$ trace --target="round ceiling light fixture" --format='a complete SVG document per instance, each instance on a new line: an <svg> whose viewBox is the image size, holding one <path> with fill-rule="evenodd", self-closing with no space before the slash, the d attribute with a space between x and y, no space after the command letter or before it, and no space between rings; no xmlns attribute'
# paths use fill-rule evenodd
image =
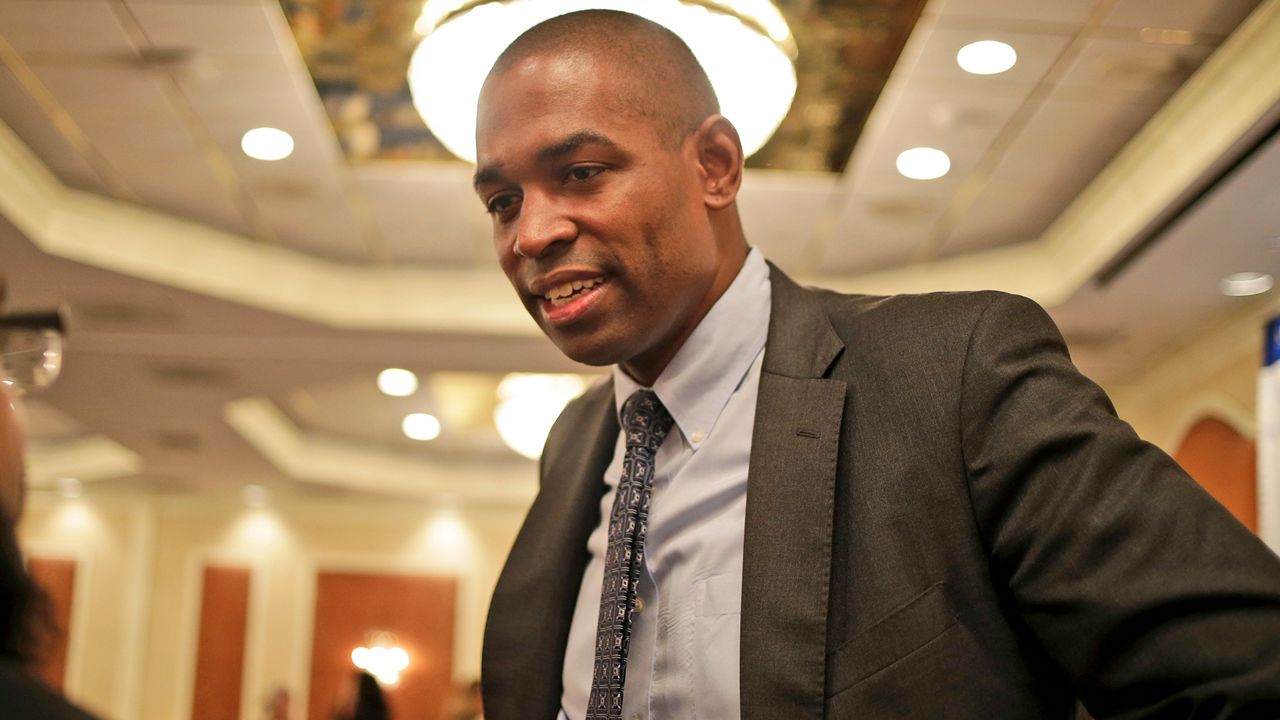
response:
<svg viewBox="0 0 1280 720"><path fill-rule="evenodd" d="M426 413L413 413L406 416L402 422L402 431L408 438L419 441L428 441L433 440L441 434L442 428L440 421L434 416Z"/></svg>
<svg viewBox="0 0 1280 720"><path fill-rule="evenodd" d="M1006 43L994 40L983 40L965 45L957 53L956 59L959 66L968 73L980 75L992 75L1002 73L1012 68L1017 63L1017 54L1014 48Z"/></svg>
<svg viewBox="0 0 1280 720"><path fill-rule="evenodd" d="M949 172L951 164L949 156L944 152L938 149L927 147L916 147L904 151L897 156L896 166L900 174L910 179L921 180L930 180L940 178Z"/></svg>
<svg viewBox="0 0 1280 720"><path fill-rule="evenodd" d="M408 370L400 368L386 368L377 375L377 385L380 391L389 396L398 397L406 397L415 393L419 385L417 375Z"/></svg>
<svg viewBox="0 0 1280 720"><path fill-rule="evenodd" d="M475 163L475 111L481 85L499 54L522 32L547 19L579 10L606 9L630 12L661 24L676 33L687 44L706 71L720 102L722 113L736 126L748 157L760 148L773 134L791 106L796 90L795 41L783 16L768 0L505 0L428 0L414 29L424 36L409 62L408 80L415 107L431 131L452 154Z"/></svg>
<svg viewBox="0 0 1280 720"><path fill-rule="evenodd" d="M1264 293L1272 289L1274 282L1272 275L1259 272L1239 272L1226 276L1220 283L1220 292L1224 295L1234 297L1246 297Z"/></svg>
<svg viewBox="0 0 1280 720"><path fill-rule="evenodd" d="M248 156L255 159L266 161L274 161L286 158L292 154L295 145L292 136L285 131L269 127L260 127L249 130L242 136L241 145L242 151Z"/></svg>

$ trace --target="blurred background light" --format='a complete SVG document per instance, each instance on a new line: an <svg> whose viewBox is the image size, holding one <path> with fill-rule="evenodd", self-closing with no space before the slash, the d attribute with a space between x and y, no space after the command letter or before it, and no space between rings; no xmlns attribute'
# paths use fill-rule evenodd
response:
<svg viewBox="0 0 1280 720"><path fill-rule="evenodd" d="M442 430L441 423L435 416L425 413L413 413L406 416L402 422L402 429L404 434L411 439L422 441L433 440L439 436Z"/></svg>
<svg viewBox="0 0 1280 720"><path fill-rule="evenodd" d="M972 74L983 75L992 75L1002 73L1010 69L1017 63L1017 53L1013 47L1003 42L992 40L984 40L965 45L958 52L956 58L957 62L962 69Z"/></svg>
<svg viewBox="0 0 1280 720"><path fill-rule="evenodd" d="M1220 290L1222 294L1234 297L1242 297L1262 294L1272 289L1274 283L1272 275L1258 272L1239 272L1226 276L1220 283Z"/></svg>
<svg viewBox="0 0 1280 720"><path fill-rule="evenodd" d="M418 389L419 383L417 376L411 371L400 368L388 368L383 370L378 374L377 381L378 388L386 395L397 397L406 397L411 395Z"/></svg>
<svg viewBox="0 0 1280 720"><path fill-rule="evenodd" d="M529 459L539 458L548 433L565 405L585 390L585 381L578 375L563 375L513 373L504 377L497 389L499 402L494 411L494 421L500 435L510 448Z"/></svg>
<svg viewBox="0 0 1280 720"><path fill-rule="evenodd" d="M896 166L900 174L910 179L923 180L929 180L939 178L947 174L950 169L950 157L944 152L935 148L923 147L918 147L904 151L897 156Z"/></svg>
<svg viewBox="0 0 1280 720"><path fill-rule="evenodd" d="M241 142L242 151L248 156L255 159L267 161L274 161L286 158L292 154L294 147L294 139L286 132L275 128L265 127L250 129L243 136Z"/></svg>

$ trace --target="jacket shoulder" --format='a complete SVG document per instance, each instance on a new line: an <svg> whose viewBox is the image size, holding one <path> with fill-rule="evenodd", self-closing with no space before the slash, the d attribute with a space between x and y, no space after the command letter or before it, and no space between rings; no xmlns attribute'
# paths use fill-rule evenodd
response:
<svg viewBox="0 0 1280 720"><path fill-rule="evenodd" d="M967 343L979 323L985 320L1008 324L1007 331L1015 332L1037 326L1054 326L1039 303L1023 296L992 290L902 294L889 296L848 294L817 288L805 288L818 297L834 329L845 341L866 351L878 348L899 353L904 345L933 345L948 346L954 343Z"/></svg>

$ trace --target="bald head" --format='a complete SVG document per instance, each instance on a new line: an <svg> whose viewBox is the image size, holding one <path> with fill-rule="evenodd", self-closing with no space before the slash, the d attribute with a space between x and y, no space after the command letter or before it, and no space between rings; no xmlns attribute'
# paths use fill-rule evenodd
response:
<svg viewBox="0 0 1280 720"><path fill-rule="evenodd" d="M709 116L719 113L719 102L705 72L686 44L675 34L661 25L629 13L605 10L585 10L552 18L531 28L516 39L499 57L490 73L490 78L502 75L528 61L549 56L585 63L606 63L613 71L610 81L616 83L616 98L622 107L647 120L669 146L677 145Z"/></svg>

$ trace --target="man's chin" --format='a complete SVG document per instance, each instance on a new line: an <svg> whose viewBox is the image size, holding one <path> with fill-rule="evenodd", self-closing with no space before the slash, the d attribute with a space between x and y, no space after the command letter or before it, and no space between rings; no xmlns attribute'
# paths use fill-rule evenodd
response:
<svg viewBox="0 0 1280 720"><path fill-rule="evenodd" d="M546 333L559 350L570 359L586 365L600 367L616 364L627 359L621 343L596 336L571 336L551 331Z"/></svg>

